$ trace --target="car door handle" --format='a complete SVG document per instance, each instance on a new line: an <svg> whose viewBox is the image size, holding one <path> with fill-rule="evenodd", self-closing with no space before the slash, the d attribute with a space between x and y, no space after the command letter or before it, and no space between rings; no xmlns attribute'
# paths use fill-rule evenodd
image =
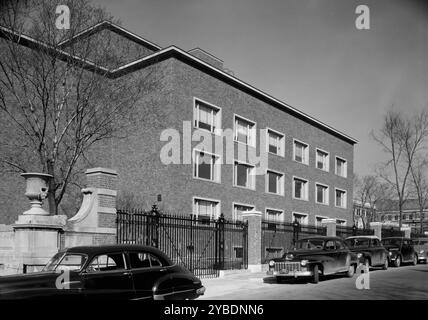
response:
<svg viewBox="0 0 428 320"><path fill-rule="evenodd" d="M130 272L124 272L123 275L126 275L130 277L132 276L132 273Z"/></svg>
<svg viewBox="0 0 428 320"><path fill-rule="evenodd" d="M164 272L168 270L166 268L162 268L161 270L160 268L160 272Z"/></svg>

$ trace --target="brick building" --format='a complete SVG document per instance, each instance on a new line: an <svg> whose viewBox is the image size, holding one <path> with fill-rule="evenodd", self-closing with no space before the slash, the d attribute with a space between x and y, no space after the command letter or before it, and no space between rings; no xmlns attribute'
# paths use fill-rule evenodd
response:
<svg viewBox="0 0 428 320"><path fill-rule="evenodd" d="M88 167L108 167L118 171L118 199L128 199L128 205L148 207L157 202L164 211L185 214L195 214L200 218L217 216L222 212L227 219L239 219L242 211L254 209L262 212L266 218L279 221L291 221L295 218L306 224L319 224L323 218L336 218L338 223L352 225L353 164L355 139L232 76L230 71L223 68L223 61L199 48L185 51L174 46L163 48L110 23L105 23L105 28L98 27L97 31L114 32L145 48L145 55L110 72L117 78L129 74L143 76L155 70L162 84L147 95L140 103L135 123L126 139L103 141L102 145L96 146L88 157ZM215 140L220 134L218 129L229 130L232 136L233 154L228 151L227 141L221 148L214 148L210 151L200 149L200 141L189 141L196 130L201 135L209 135ZM178 159L167 165L161 158L162 150L175 138L179 143ZM255 151L257 155L267 150L267 166L261 174L249 154ZM87 35L96 36L92 29ZM243 154L237 150L245 149Z"/></svg>

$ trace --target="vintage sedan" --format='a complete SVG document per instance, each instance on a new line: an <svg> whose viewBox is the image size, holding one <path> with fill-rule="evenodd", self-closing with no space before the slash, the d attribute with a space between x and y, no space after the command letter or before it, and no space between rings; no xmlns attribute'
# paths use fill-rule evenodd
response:
<svg viewBox="0 0 428 320"><path fill-rule="evenodd" d="M268 275L276 277L277 281L280 282L284 279L289 278L306 277L310 277L314 283L318 283L320 275L327 275L340 273L344 273L349 277L353 277L358 261L357 255L349 250L341 238L335 237L318 236L316 237L311 237L298 240L294 246L293 250L287 251L282 258L273 259L269 261L269 268L267 272Z"/></svg>
<svg viewBox="0 0 428 320"><path fill-rule="evenodd" d="M361 262L367 267L381 267L385 270L389 269L388 268L389 260L389 253L382 244L379 238L375 236L353 236L345 239L345 244L349 247L352 252L356 253Z"/></svg>
<svg viewBox="0 0 428 320"><path fill-rule="evenodd" d="M414 248L416 252L418 258L418 262L423 263L427 263L428 251L428 238L416 238L418 239L413 239Z"/></svg>
<svg viewBox="0 0 428 320"><path fill-rule="evenodd" d="M382 239L382 243L389 252L389 264L398 267L403 263L411 263L414 265L416 265L418 261L418 257L415 251L412 240L408 238L400 237L390 237Z"/></svg>
<svg viewBox="0 0 428 320"><path fill-rule="evenodd" d="M50 260L41 272L0 277L0 299L127 299L152 299L156 300L173 299L194 299L204 294L205 289L200 280L184 267L173 263L164 253L153 247L137 245L111 245L109 246L85 246L69 248L59 252Z"/></svg>

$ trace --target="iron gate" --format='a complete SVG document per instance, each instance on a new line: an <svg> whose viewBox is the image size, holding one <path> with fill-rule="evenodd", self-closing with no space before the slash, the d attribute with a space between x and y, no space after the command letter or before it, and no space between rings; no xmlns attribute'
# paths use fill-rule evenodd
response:
<svg viewBox="0 0 428 320"><path fill-rule="evenodd" d="M219 275L219 270L232 269L246 269L248 264L248 224L240 221L234 222L225 220L223 214L216 220L198 217L193 215L187 216L163 214L154 205L152 210L147 212L132 210L117 210L117 242L121 243L149 245L158 248L164 252L176 263L181 264L200 277L215 277Z"/></svg>

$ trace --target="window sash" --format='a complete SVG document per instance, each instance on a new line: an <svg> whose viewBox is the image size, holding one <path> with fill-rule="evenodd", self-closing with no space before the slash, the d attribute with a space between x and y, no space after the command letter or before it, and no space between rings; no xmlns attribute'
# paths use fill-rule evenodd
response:
<svg viewBox="0 0 428 320"><path fill-rule="evenodd" d="M299 142L295 141L295 145L294 143L295 149L295 161L307 164L307 157L306 153L307 149L307 145L304 144Z"/></svg>
<svg viewBox="0 0 428 320"><path fill-rule="evenodd" d="M254 176L252 172L254 168L251 166L237 162L235 162L234 178L236 187L237 186L254 189Z"/></svg>
<svg viewBox="0 0 428 320"><path fill-rule="evenodd" d="M345 197L346 193L345 192L340 190L336 190L336 206L341 207L345 207Z"/></svg>
<svg viewBox="0 0 428 320"><path fill-rule="evenodd" d="M254 140L254 124L242 119L236 117L235 122L235 140L245 144L253 146L255 141Z"/></svg>
<svg viewBox="0 0 428 320"><path fill-rule="evenodd" d="M281 155L282 155L283 151L282 145L282 141L283 137L271 131L268 131L268 151L274 154Z"/></svg>
<svg viewBox="0 0 428 320"><path fill-rule="evenodd" d="M219 114L219 110L207 105L200 102L196 102L195 107L195 126L198 128L205 129L213 133L218 126L219 118L218 120Z"/></svg>
<svg viewBox="0 0 428 320"><path fill-rule="evenodd" d="M195 210L194 213L197 218L204 217L209 217L209 219L216 219L218 215L219 209L218 211L219 202L201 199L195 199L194 202L194 206Z"/></svg>
<svg viewBox="0 0 428 320"><path fill-rule="evenodd" d="M294 179L294 197L298 199L305 199L307 198L307 194L306 190L307 182L303 180L299 179Z"/></svg>
<svg viewBox="0 0 428 320"><path fill-rule="evenodd" d="M316 185L316 192L317 194L316 199L317 203L327 204L327 203L328 197L327 199L328 193L328 187L320 185Z"/></svg>
<svg viewBox="0 0 428 320"><path fill-rule="evenodd" d="M318 150L317 153L317 168L320 169L324 170L328 170L328 154Z"/></svg>
<svg viewBox="0 0 428 320"><path fill-rule="evenodd" d="M199 151L195 151L194 173L195 177L219 182L220 178L220 170L218 161L220 157Z"/></svg>
<svg viewBox="0 0 428 320"><path fill-rule="evenodd" d="M241 220L242 220L242 213L246 211L249 211L254 210L254 206L239 205L235 204L234 207L234 211L233 213L234 217L234 221Z"/></svg>

